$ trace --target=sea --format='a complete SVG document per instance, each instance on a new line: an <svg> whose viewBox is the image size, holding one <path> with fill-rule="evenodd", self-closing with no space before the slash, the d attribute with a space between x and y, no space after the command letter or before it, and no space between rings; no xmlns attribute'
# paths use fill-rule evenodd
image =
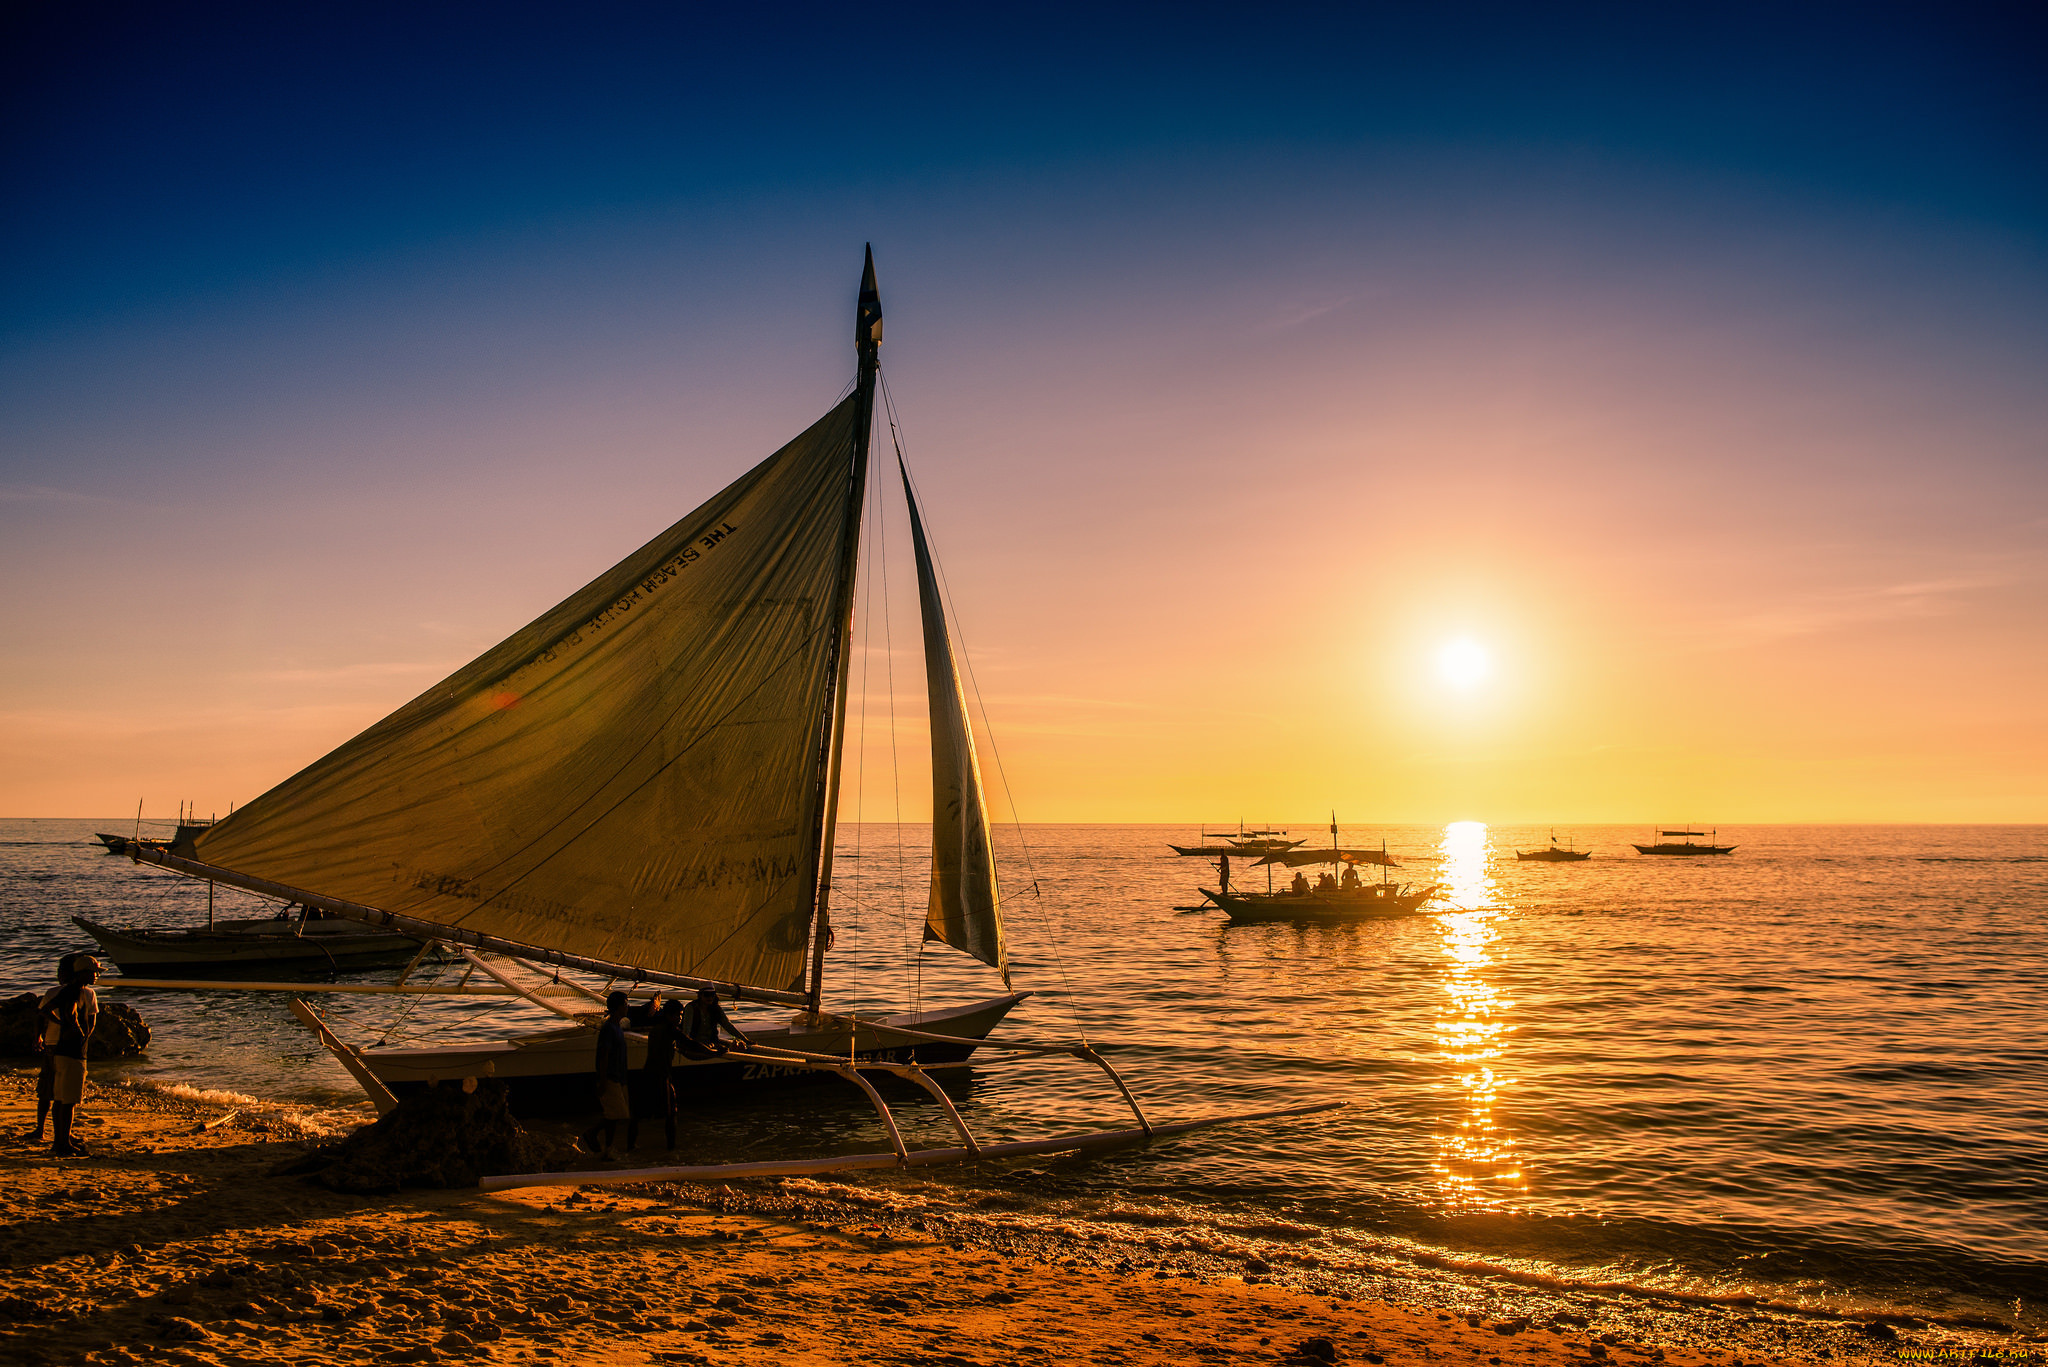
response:
<svg viewBox="0 0 2048 1367"><path fill-rule="evenodd" d="M1217 1128L1111 1153L832 1179L903 1208L983 1212L1016 1225L1142 1231L1149 1246L1227 1252L1366 1287L1404 1276L1649 1294L1707 1306L1769 1305L1834 1316L1879 1313L2040 1334L2048 1319L2048 826L1722 826L1732 856L1682 859L1638 856L1645 828L1583 827L1555 833L1592 856L1576 864L1517 861L1552 830L1469 822L1344 830L1346 845L1385 844L1401 882L1439 885L1431 915L1360 925L1229 924L1203 901L1216 868L1167 847L1195 842L1196 826L1044 825L1003 829L999 844L1013 985L1033 994L995 1036L1024 1043L1093 1044L1117 1066L1154 1122L1339 1101L1339 1110ZM95 1067L95 1076L294 1109L316 1133L368 1118L361 1094L273 993L118 991L153 1027L147 1058ZM92 832L129 830L132 819L0 821L0 989L43 989L59 954L91 946L72 916L120 925L204 923L207 886L104 853ZM982 999L1004 990L994 970L922 940L927 828L868 824L842 827L829 1004L869 1014ZM989 1053L949 1085L968 1124L990 1142L1132 1125L1131 1113L1102 1072L1070 1056ZM874 1112L853 1088L832 1081L685 1114L683 1160L720 1162L886 1149ZM318 1002L341 1037L361 1045L497 1039L550 1021L518 1000L327 995ZM954 1143L939 1109L904 1098L895 1107L913 1146ZM253 897L218 889L215 916L267 914ZM1266 874L1232 861L1236 886L1263 886ZM749 1006L740 1019L768 1024L778 1013Z"/></svg>

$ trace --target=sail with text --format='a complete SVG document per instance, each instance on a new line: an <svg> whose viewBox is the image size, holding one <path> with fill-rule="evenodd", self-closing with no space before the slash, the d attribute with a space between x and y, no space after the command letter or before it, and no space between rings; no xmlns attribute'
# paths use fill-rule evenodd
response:
<svg viewBox="0 0 2048 1367"><path fill-rule="evenodd" d="M620 965L781 990L801 988L817 905L818 854L830 759L844 579L856 539L869 397L863 385L794 440L590 584L470 664L199 836L194 850L207 864L432 923Z"/></svg>
<svg viewBox="0 0 2048 1367"><path fill-rule="evenodd" d="M979 766L940 591L915 493L899 456L899 468L909 513L920 599L930 719L933 786L931 883L925 939L940 941L999 970L1007 987L1009 978L997 880Z"/></svg>

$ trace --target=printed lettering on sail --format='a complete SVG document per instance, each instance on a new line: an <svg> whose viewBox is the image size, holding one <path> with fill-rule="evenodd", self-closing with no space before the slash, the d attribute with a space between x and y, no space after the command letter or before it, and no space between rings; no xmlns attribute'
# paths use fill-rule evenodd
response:
<svg viewBox="0 0 2048 1367"><path fill-rule="evenodd" d="M933 790L931 887L925 938L940 941L1000 970L1006 987L1009 982L997 880L977 756L940 595L915 495L899 458L911 528L920 596L930 715Z"/></svg>
<svg viewBox="0 0 2048 1367"><path fill-rule="evenodd" d="M850 397L795 440L591 584L442 683L205 832L197 846L201 859L247 874L435 922L617 963L785 990L800 984L814 898L807 864L817 832L818 753L830 686L829 647L851 479L856 401Z"/></svg>

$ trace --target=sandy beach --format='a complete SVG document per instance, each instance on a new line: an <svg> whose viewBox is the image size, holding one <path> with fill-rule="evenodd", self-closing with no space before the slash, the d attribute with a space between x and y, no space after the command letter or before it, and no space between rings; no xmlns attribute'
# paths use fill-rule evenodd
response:
<svg viewBox="0 0 2048 1367"><path fill-rule="evenodd" d="M32 1074L0 1078L6 1200L0 1287L0 1357L21 1363L480 1362L907 1364L1279 1362L1665 1363L1674 1366L1963 1355L1959 1339L1874 1339L1866 1326L1582 1298L1575 1312L1556 1296L1515 1288L1470 1288L1492 1314L1441 1305L1454 1280L1407 1303L1327 1296L1290 1283L1284 1266L1222 1272L1152 1236L1125 1246L1094 1236L1022 1244L997 1230L903 1219L822 1184L526 1190L486 1197L471 1189L344 1197L271 1170L304 1153L309 1138L287 1109L190 1099L147 1087L95 1086L82 1109L89 1159L60 1161L22 1139L33 1117Z"/></svg>

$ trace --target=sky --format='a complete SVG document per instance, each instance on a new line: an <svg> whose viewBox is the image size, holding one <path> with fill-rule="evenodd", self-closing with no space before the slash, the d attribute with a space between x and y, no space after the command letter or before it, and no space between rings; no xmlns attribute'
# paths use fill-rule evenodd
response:
<svg viewBox="0 0 2048 1367"><path fill-rule="evenodd" d="M883 363L1016 814L1028 821L1642 822L2048 822L2048 23L2037 5L705 7L697 5L14 6L0 50L0 814L49 817L222 812L272 786L541 613L797 433L845 391L861 246L873 242L888 322ZM870 727L895 667L900 779L870 750L855 804L868 819L923 816L913 607L903 598L868 673Z"/></svg>

